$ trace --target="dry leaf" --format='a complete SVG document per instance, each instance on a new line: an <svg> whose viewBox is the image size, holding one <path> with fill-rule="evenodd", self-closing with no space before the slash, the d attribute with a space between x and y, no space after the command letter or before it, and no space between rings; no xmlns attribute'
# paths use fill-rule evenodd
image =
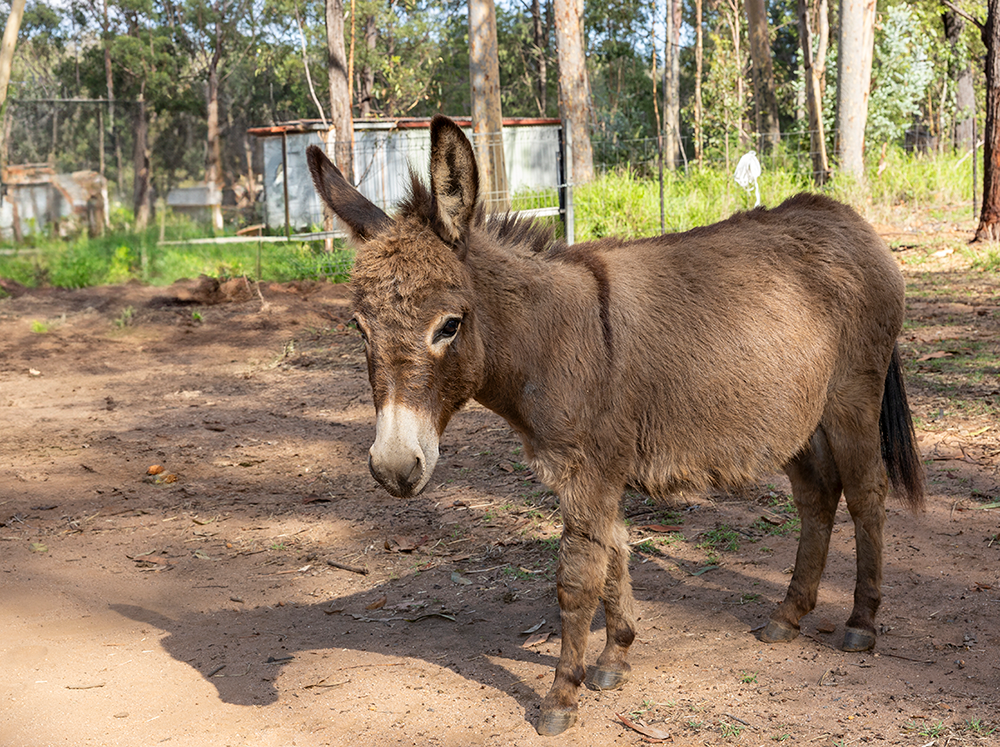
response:
<svg viewBox="0 0 1000 747"><path fill-rule="evenodd" d="M836 628L836 624L829 620L825 618L820 620L817 626L817 632L824 634L829 634L835 632Z"/></svg>
<svg viewBox="0 0 1000 747"><path fill-rule="evenodd" d="M426 542L428 538L427 535L419 539L406 536L396 536L385 541L385 549L394 552L398 552L407 553L412 552L418 548Z"/></svg>
<svg viewBox="0 0 1000 747"><path fill-rule="evenodd" d="M541 644L548 640L550 636L549 631L544 633L539 633L531 636L522 643L522 648L530 648Z"/></svg>
<svg viewBox="0 0 1000 747"><path fill-rule="evenodd" d="M666 741L672 739L670 732L663 729L634 722L622 714L616 713L615 715L622 724L652 740L659 741Z"/></svg>
<svg viewBox="0 0 1000 747"><path fill-rule="evenodd" d="M366 606L365 610L376 610L380 609L385 606L387 600L387 596L384 596L379 599Z"/></svg>
<svg viewBox="0 0 1000 747"><path fill-rule="evenodd" d="M650 531L659 533L678 532L682 531L683 527L679 525L671 525L654 524L650 525L645 525L639 528Z"/></svg>
<svg viewBox="0 0 1000 747"><path fill-rule="evenodd" d="M935 351L933 352L922 356L917 359L918 362L923 362L931 360L952 357L955 353L948 351Z"/></svg>

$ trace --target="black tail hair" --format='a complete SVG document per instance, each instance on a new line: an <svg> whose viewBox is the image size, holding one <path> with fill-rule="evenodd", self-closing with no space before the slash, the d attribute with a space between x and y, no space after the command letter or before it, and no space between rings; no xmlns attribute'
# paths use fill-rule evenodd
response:
<svg viewBox="0 0 1000 747"><path fill-rule="evenodd" d="M901 370L899 347L895 345L886 377L879 424L881 440L881 451L893 492L913 510L921 509L924 499L924 470L916 444L916 438L909 408Z"/></svg>

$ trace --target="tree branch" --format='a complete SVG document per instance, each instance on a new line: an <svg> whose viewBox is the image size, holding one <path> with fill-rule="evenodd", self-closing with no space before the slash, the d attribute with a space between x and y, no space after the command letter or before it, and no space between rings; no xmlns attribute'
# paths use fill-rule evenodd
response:
<svg viewBox="0 0 1000 747"><path fill-rule="evenodd" d="M958 7L948 0L941 0L942 5L946 6L954 12L977 26L981 31L985 30L985 23L980 21L964 10Z"/></svg>

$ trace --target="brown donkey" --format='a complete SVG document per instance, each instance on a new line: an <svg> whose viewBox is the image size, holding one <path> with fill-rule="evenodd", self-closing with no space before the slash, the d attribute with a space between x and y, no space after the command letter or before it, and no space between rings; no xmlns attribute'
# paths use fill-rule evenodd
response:
<svg viewBox="0 0 1000 747"><path fill-rule="evenodd" d="M768 642L794 639L801 617L813 609L841 492L856 526L857 586L842 648L854 652L874 646L881 585L884 502L889 486L914 509L922 503L922 476L895 345L904 315L904 282L882 240L852 209L820 195L799 194L772 210L757 209L687 233L628 241L609 239L566 247L543 229L507 215L487 217L478 201L479 176L471 144L452 121L438 115L431 124L430 191L414 176L410 196L393 220L355 190L317 147L309 148L309 165L318 193L350 229L357 251L352 283L357 326L364 337L377 421L369 462L372 475L394 496L409 497L425 489L437 461L439 440L452 415L471 397L505 418L520 436L533 470L559 495L563 525L557 580L563 639L553 686L542 702L538 733L556 735L575 723L578 686L617 689L628 679L627 651L636 634L626 536L619 501L628 484L659 496L684 488L733 487L783 469L791 481L802 526L795 567L788 592L760 636ZM607 642L595 665L586 670L584 659L590 625L599 600L605 605Z"/></svg>

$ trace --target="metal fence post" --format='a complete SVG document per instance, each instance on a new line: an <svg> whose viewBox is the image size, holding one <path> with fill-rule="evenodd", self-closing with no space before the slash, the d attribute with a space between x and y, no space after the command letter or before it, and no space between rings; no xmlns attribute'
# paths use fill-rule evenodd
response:
<svg viewBox="0 0 1000 747"><path fill-rule="evenodd" d="M560 181L559 190L559 205L563 220L565 240L568 246L574 244L574 222L572 184L572 139L570 130L567 126L567 122L562 120L559 134L560 156L559 162L560 170L559 177Z"/></svg>

